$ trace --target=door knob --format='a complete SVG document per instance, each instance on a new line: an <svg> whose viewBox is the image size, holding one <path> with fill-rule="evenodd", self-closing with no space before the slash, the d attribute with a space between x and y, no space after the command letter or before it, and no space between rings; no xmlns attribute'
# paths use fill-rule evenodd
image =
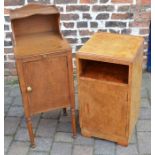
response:
<svg viewBox="0 0 155 155"><path fill-rule="evenodd" d="M29 86L28 85L27 90L28 92L32 92L32 88Z"/></svg>
<svg viewBox="0 0 155 155"><path fill-rule="evenodd" d="M47 57L46 53L44 56L43 54L43 58L47 58Z"/></svg>

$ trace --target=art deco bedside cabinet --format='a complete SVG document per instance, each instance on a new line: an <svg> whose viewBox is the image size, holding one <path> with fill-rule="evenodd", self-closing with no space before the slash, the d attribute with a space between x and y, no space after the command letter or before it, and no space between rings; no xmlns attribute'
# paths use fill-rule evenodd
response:
<svg viewBox="0 0 155 155"><path fill-rule="evenodd" d="M106 33L102 32L94 34L92 37L77 53L77 62L79 89L80 118L80 123L81 131L84 136L90 137L92 136L101 138L116 142L119 144L127 146L129 142L134 128L136 123L139 112L140 100L140 91L142 72L143 39L140 37Z"/></svg>
<svg viewBox="0 0 155 155"><path fill-rule="evenodd" d="M19 78L19 81L23 99L24 110L29 134L32 146L34 146L34 135L32 129L31 116L36 114L53 110L60 108L63 108L64 112L66 112L66 107L71 107L71 111L72 125L73 136L76 136L75 115L74 94L72 61L71 48L67 42L62 36L60 32L59 23L59 19L60 15L57 8L55 6L51 5L29 4L29 5L23 7L15 10L12 10L10 14L12 28L13 34L14 52L16 60L16 65Z"/></svg>

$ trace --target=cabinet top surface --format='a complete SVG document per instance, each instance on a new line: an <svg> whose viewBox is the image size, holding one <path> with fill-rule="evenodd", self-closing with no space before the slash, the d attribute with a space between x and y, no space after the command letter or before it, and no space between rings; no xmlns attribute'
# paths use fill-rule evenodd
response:
<svg viewBox="0 0 155 155"><path fill-rule="evenodd" d="M82 54L95 56L100 56L104 58L109 58L121 60L132 61L135 57L139 49L143 42L143 38L142 37L127 35L113 34L111 33L99 32L95 34L94 34L91 39L88 40L82 48L78 51L78 55Z"/></svg>
<svg viewBox="0 0 155 155"><path fill-rule="evenodd" d="M28 56L35 56L41 54L53 53L60 52L68 50L70 50L70 47L67 41L61 38L61 36L56 33L50 32L41 32L43 33L39 33L19 36L16 38L16 44L14 50L16 58L20 58Z"/></svg>
<svg viewBox="0 0 155 155"><path fill-rule="evenodd" d="M36 4L31 3L31 4L26 5L20 8L14 9L16 10L11 10L10 12L10 16L11 20L21 18L23 18L37 14L43 14L41 15L52 14L59 14L59 11L58 10L54 5Z"/></svg>

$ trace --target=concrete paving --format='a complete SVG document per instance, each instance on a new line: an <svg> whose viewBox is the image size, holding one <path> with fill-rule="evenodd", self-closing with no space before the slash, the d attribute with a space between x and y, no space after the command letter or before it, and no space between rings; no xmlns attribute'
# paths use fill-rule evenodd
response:
<svg viewBox="0 0 155 155"><path fill-rule="evenodd" d="M30 146L26 125L24 117L23 109L21 96L18 84L14 85L9 85L5 84L5 119L4 123L5 129L5 146L4 150L6 155L150 155L151 153L151 102L150 104L151 92L151 78L149 73L143 73L143 77L141 93L141 107L139 119L136 126L132 139L128 147L123 147L112 142L95 138L86 138L81 135L79 125L77 120L78 131L77 138L73 139L71 136L71 130L70 113L68 110L68 116L62 116L62 110L58 110L46 113L43 113L33 117L32 119L33 125L33 129L36 135L36 148L32 149ZM78 110L77 83L75 80L76 88L75 92L76 98L76 108L77 106L76 116L78 119Z"/></svg>

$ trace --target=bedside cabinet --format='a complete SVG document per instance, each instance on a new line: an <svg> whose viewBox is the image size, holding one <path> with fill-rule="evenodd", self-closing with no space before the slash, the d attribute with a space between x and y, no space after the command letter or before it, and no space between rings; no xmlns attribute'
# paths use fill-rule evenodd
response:
<svg viewBox="0 0 155 155"><path fill-rule="evenodd" d="M34 139L34 135L32 129L31 116L36 114L53 110L60 108L63 108L64 113L66 113L66 107L71 107L71 112L72 126L73 136L76 136L75 116L74 93L73 78L72 57L71 48L67 42L62 36L60 32L59 23L60 14L55 6L51 5L30 4L24 7L14 10L12 10L10 14L12 28L13 34L14 52L16 60L16 64L19 80L23 101L25 115L27 123L27 126L32 146L35 144Z"/></svg>
<svg viewBox="0 0 155 155"><path fill-rule="evenodd" d="M81 131L84 136L90 137L92 136L101 138L116 142L119 144L127 146L131 138L132 132L135 126L138 117L140 104L140 95L142 72L143 46L143 38L134 36L114 34L106 33L102 32L94 34L91 39L87 41L85 45L78 51L76 56L77 58L78 82L79 99L80 115L80 123Z"/></svg>

